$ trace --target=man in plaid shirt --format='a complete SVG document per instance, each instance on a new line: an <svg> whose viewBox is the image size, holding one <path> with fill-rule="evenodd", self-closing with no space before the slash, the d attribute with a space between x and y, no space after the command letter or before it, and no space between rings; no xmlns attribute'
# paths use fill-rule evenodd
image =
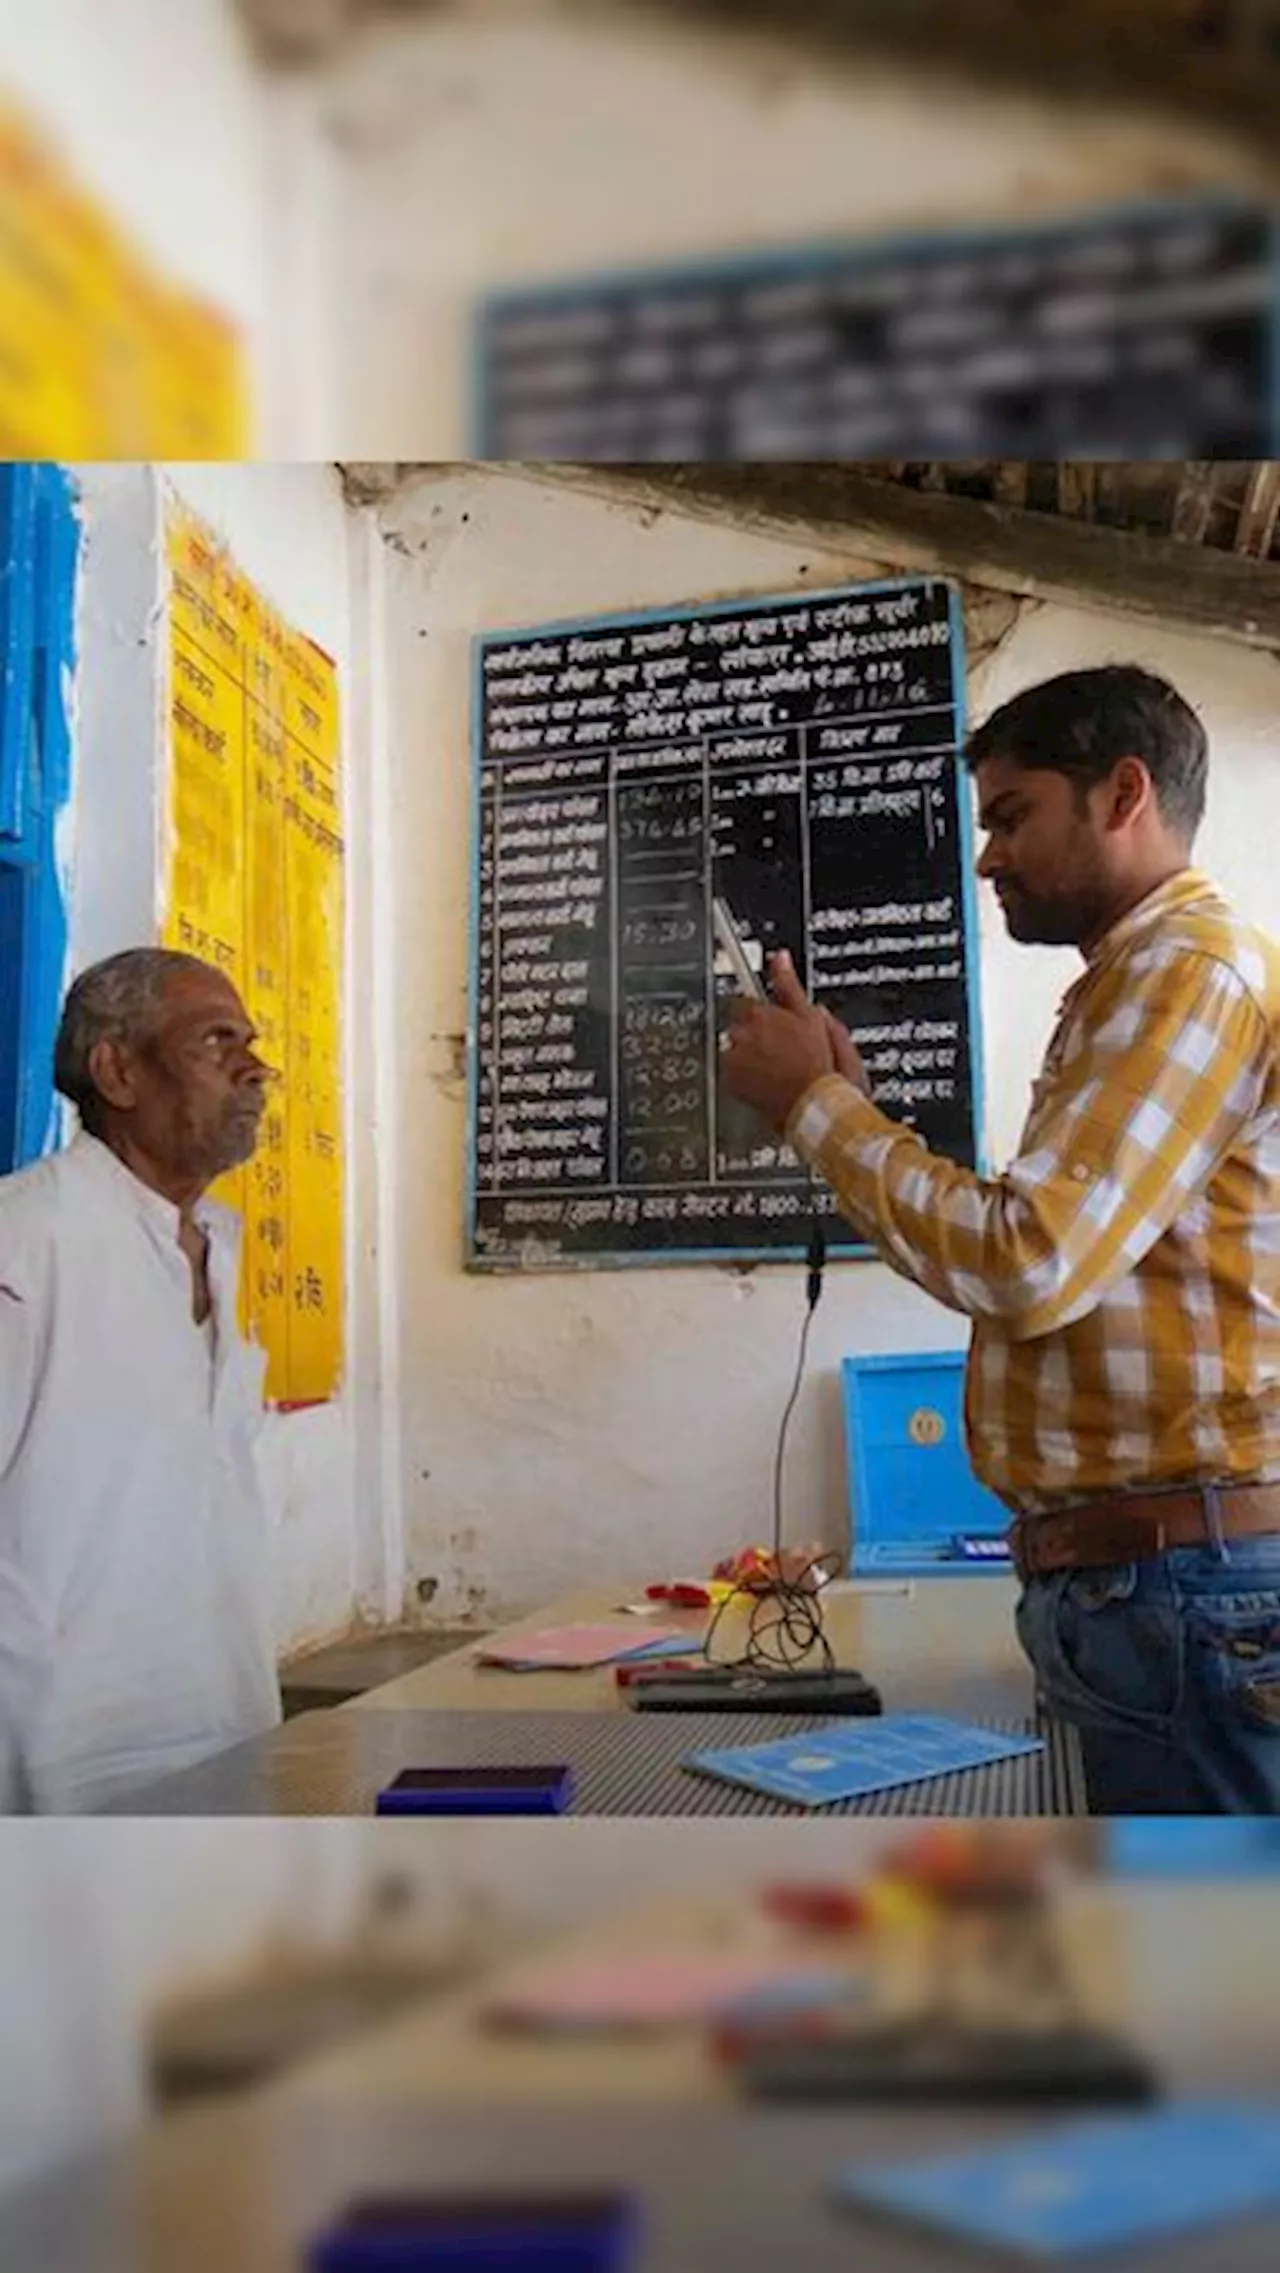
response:
<svg viewBox="0 0 1280 2273"><path fill-rule="evenodd" d="M967 1444L975 1473L1011 1508L1020 1636L1049 1709L1080 1726L1092 1806L1101 1813L1280 1812L1280 947L1240 919L1188 857L1205 801L1207 742L1200 720L1169 684L1134 666L1069 672L1027 690L989 717L967 746L986 840L977 871L994 885L1013 939L1079 948L1085 969L1064 1000L1015 1161L989 1180L928 1152L917 1135L875 1108L854 1039L805 995L786 956L774 958L770 1004L737 1004L725 1064L728 1087L760 1111L830 1185L842 1211L891 1266L973 1321L966 1387Z"/></svg>

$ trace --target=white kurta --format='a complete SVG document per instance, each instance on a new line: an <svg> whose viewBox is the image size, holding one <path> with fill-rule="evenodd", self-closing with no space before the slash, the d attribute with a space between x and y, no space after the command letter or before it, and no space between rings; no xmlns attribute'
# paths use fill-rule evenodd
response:
<svg viewBox="0 0 1280 2273"><path fill-rule="evenodd" d="M213 1342L193 1321L191 1268L178 1243L179 1212L132 1175L104 1145L82 1134L67 1150L0 1182L0 1792L22 1805L24 1780L39 1811L81 1812L277 1724L281 1709L269 1612L268 1521L256 1454L265 1360L238 1328L239 1219L209 1201L195 1211L209 1242L209 1276L216 1326Z"/></svg>

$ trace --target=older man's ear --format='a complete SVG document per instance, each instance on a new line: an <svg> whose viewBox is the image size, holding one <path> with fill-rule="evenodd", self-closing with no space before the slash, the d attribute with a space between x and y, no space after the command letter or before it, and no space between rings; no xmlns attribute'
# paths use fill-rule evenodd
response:
<svg viewBox="0 0 1280 2273"><path fill-rule="evenodd" d="M115 1039L103 1038L93 1046L88 1059L88 1068L100 1097L110 1106L118 1110L129 1110L136 1102L136 1083L134 1078L132 1052Z"/></svg>

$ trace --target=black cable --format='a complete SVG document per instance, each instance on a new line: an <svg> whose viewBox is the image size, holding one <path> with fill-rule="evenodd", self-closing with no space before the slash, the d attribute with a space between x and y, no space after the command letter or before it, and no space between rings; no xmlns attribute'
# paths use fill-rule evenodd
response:
<svg viewBox="0 0 1280 2273"><path fill-rule="evenodd" d="M787 1434L803 1381L813 1318L822 1292L826 1249L825 1234L815 1198L806 1259L806 1308L800 1337L795 1374L780 1425L774 1464L773 1521L773 1577L766 1588L743 1580L715 1607L702 1648L706 1660L736 1670L770 1673L812 1670L807 1662L816 1649L824 1671L834 1671L834 1657L824 1629L819 1583L825 1558L813 1558L793 1579L783 1576L783 1481ZM713 1659L713 1643L725 1614L741 1596L751 1605L742 1657L735 1660Z"/></svg>

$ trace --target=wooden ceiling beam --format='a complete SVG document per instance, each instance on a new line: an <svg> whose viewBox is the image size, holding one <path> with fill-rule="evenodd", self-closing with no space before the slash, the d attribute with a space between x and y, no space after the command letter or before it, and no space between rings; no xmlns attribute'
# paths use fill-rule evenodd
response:
<svg viewBox="0 0 1280 2273"><path fill-rule="evenodd" d="M867 557L1033 598L1094 607L1280 653L1280 565L1219 549L958 496L924 493L833 464L747 466L494 466L491 476L558 485L803 543L835 562Z"/></svg>

